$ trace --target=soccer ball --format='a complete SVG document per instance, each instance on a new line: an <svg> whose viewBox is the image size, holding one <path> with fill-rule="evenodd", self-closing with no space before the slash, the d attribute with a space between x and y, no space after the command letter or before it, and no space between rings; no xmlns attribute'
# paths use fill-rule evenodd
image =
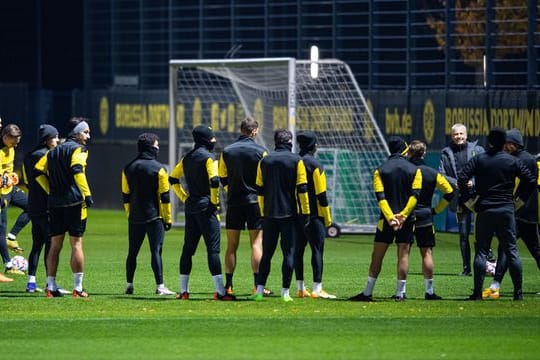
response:
<svg viewBox="0 0 540 360"><path fill-rule="evenodd" d="M13 257L12 256L11 261L12 267L18 270L25 272L28 270L28 261L23 256L17 255Z"/></svg>

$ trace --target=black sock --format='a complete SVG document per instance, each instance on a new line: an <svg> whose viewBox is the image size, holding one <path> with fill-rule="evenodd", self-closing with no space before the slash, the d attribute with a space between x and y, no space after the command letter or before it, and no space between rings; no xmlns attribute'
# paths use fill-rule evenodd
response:
<svg viewBox="0 0 540 360"><path fill-rule="evenodd" d="M258 273L253 273L254 281L254 285L256 288L257 284L257 279Z"/></svg>
<svg viewBox="0 0 540 360"><path fill-rule="evenodd" d="M226 282L225 287L226 289L230 287L231 289L233 286L233 281L232 283L233 274L230 273L226 273Z"/></svg>

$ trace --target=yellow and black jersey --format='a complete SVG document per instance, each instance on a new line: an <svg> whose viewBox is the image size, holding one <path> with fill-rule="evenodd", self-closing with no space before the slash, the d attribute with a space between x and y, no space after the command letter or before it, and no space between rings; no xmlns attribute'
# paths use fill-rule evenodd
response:
<svg viewBox="0 0 540 360"><path fill-rule="evenodd" d="M141 224L150 222L161 218L165 224L172 224L172 217L171 213L169 177L164 165L158 162L152 154L142 152L137 158L125 166L122 172L122 191L124 207L130 223L135 224Z"/></svg>
<svg viewBox="0 0 540 360"><path fill-rule="evenodd" d="M422 173L417 167L400 154L392 154L389 159L375 170L373 183L374 189L381 211L381 217L389 221L398 213L406 217L409 217L416 205L422 186Z"/></svg>
<svg viewBox="0 0 540 360"><path fill-rule="evenodd" d="M30 216L39 216L47 214L48 193L38 184L36 179L41 173L36 170L35 166L40 159L46 156L48 149L46 145L40 145L24 156L22 171L23 179L28 188L28 198L27 211Z"/></svg>
<svg viewBox="0 0 540 360"><path fill-rule="evenodd" d="M522 199L526 202L521 208L516 211L516 219L524 222L533 224L537 222L538 216L538 187L536 186L533 190L531 194L528 199ZM538 182L538 167L535 158L528 152L519 148L513 155L517 157L533 175ZM519 178L516 178L516 190L519 183Z"/></svg>
<svg viewBox="0 0 540 360"><path fill-rule="evenodd" d="M256 177L257 165L262 158L267 155L266 150L255 142L251 137L243 135L239 137L237 141L226 147L223 151L220 158L218 172L221 182L227 193L227 207L240 206L250 204L257 203Z"/></svg>
<svg viewBox="0 0 540 360"><path fill-rule="evenodd" d="M0 174L2 175L9 174L13 173L14 169L15 149L14 147L9 147L5 145L1 140L0 143ZM8 194L13 190L13 186L7 186L5 187L1 187L0 193L3 195Z"/></svg>
<svg viewBox="0 0 540 360"><path fill-rule="evenodd" d="M307 190L307 179L306 170L303 162L299 155L292 153L290 144L278 144L275 151L271 153L260 161L257 170L256 186L257 184L259 207L263 216L271 218L287 218L298 214L309 215L310 211Z"/></svg>
<svg viewBox="0 0 540 360"><path fill-rule="evenodd" d="M514 207L514 201L516 196L525 201L531 196L537 182L537 177L534 176L521 160L503 151L499 151L493 150L473 157L464 167L458 176L458 185L462 192L468 188L467 182L473 177L476 179L475 190L478 197L475 206L475 211L480 212L499 207ZM516 189L516 176L520 179L519 185Z"/></svg>
<svg viewBox="0 0 540 360"><path fill-rule="evenodd" d="M175 167L171 173L169 180L174 192L185 204L185 209L186 213L197 213L206 211L209 206L219 207L219 188L218 165L213 153L207 150L204 146L196 145ZM185 189L180 182L180 178L185 178L187 189Z"/></svg>
<svg viewBox="0 0 540 360"><path fill-rule="evenodd" d="M91 192L89 187L85 173L87 164L88 152L85 146L70 138L65 142L50 151L36 163L35 169L41 173L36 179L43 189L49 193L49 208L66 207L83 203L86 197L91 196Z"/></svg>
<svg viewBox="0 0 540 360"><path fill-rule="evenodd" d="M323 166L312 154L308 153L302 157L306 169L308 186L308 192L310 209L310 213L312 217L314 216L322 218L325 226L328 227L331 225L332 221L327 195L326 176Z"/></svg>
<svg viewBox="0 0 540 360"><path fill-rule="evenodd" d="M432 200L436 188L443 194L443 196L435 207L435 212L440 213L452 201L454 194L454 189L448 180L440 173L434 169L426 165L422 159L415 159L411 162L418 166L422 174L422 186L414 212L415 220L415 226L420 227L429 226L433 224L432 217Z"/></svg>

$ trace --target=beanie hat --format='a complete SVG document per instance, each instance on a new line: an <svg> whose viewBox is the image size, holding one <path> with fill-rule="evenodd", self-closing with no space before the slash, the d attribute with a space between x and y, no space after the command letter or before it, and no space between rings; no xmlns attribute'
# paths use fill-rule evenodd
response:
<svg viewBox="0 0 540 360"><path fill-rule="evenodd" d="M316 144L317 138L314 132L310 131L302 131L304 132L299 132L297 135L297 141L300 146L300 149L304 152L308 152L314 149L314 148Z"/></svg>
<svg viewBox="0 0 540 360"><path fill-rule="evenodd" d="M48 124L43 124L39 126L38 135L39 143L44 143L50 139L55 137L59 134L57 129L53 126Z"/></svg>
<svg viewBox="0 0 540 360"><path fill-rule="evenodd" d="M506 132L506 142L510 142L522 147L524 146L523 139L523 138L519 130L515 128L511 129Z"/></svg>
<svg viewBox="0 0 540 360"><path fill-rule="evenodd" d="M195 143L204 145L208 145L212 142L211 140L216 137L215 136L212 130L212 128L206 125L199 125L193 129L192 134Z"/></svg>
<svg viewBox="0 0 540 360"><path fill-rule="evenodd" d="M404 155L407 151L408 147L406 143L401 137L393 136L389 138L388 143L389 150L391 154L396 154L396 153Z"/></svg>
<svg viewBox="0 0 540 360"><path fill-rule="evenodd" d="M490 146L495 150L502 150L503 147L506 141L506 132L504 129L498 128L492 128L489 133L487 139Z"/></svg>

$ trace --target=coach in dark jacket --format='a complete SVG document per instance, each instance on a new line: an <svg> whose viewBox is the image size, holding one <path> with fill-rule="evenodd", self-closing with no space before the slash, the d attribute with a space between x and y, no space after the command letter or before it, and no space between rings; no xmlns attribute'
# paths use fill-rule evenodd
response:
<svg viewBox="0 0 540 360"><path fill-rule="evenodd" d="M449 205L449 209L456 213L463 268L460 275L467 276L471 276L471 250L469 241L469 237L473 214L463 203L463 198L467 197L469 193L474 191L474 179L470 179L466 188L460 193L457 189L457 182L458 174L468 161L476 155L484 152L484 148L478 145L476 141L470 143L467 139L467 129L464 124L457 123L452 126L451 143L441 151L441 157L439 167L439 172L445 176L455 189L455 195L452 201Z"/></svg>
<svg viewBox="0 0 540 360"><path fill-rule="evenodd" d="M476 250L474 264L474 291L468 300L482 300L482 293L485 270L486 258L489 251L493 234L497 236L501 247L507 256L510 272L514 286L514 300L522 300L522 267L516 243L515 208L523 205L523 200L528 198L536 185L536 179L526 167L515 157L503 151L503 147L506 141L506 132L498 128L492 128L488 136L489 148L487 152L476 156L467 163L458 176L458 185L461 190L466 191L468 181L474 176L476 180L475 198L468 199L472 203L475 199L474 209L477 213L475 237L476 241ZM514 195L514 185L517 176L521 181Z"/></svg>

